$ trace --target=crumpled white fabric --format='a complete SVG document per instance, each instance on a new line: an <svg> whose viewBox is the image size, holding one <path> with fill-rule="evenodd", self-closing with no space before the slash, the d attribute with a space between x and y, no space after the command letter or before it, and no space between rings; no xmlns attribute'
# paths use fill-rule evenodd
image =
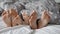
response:
<svg viewBox="0 0 60 34"><path fill-rule="evenodd" d="M13 30L13 34L31 34L32 31L29 26L24 26L24 27Z"/></svg>
<svg viewBox="0 0 60 34"><path fill-rule="evenodd" d="M42 27L44 28L33 30L29 28L31 27L27 26L23 25L25 26L18 26L6 28L0 30L0 34L60 34L60 25L51 25L46 27Z"/></svg>
<svg viewBox="0 0 60 34"><path fill-rule="evenodd" d="M32 34L30 33L34 30L31 30L29 26L24 26L26 25L22 26L18 26L5 28L0 30L0 34Z"/></svg>
<svg viewBox="0 0 60 34"><path fill-rule="evenodd" d="M51 26L51 25L40 29L36 29L34 33L35 34L60 34L60 25L53 25Z"/></svg>

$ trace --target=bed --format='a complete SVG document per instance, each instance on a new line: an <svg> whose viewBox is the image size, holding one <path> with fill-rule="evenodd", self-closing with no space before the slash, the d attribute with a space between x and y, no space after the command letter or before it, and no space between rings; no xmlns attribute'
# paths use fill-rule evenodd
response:
<svg viewBox="0 0 60 34"><path fill-rule="evenodd" d="M43 27L44 28L34 30L30 29L30 27L26 25L19 25L21 26L10 27L4 28L0 30L0 34L60 34L60 25L54 25Z"/></svg>
<svg viewBox="0 0 60 34"><path fill-rule="evenodd" d="M0 18L0 34L60 34L60 25L49 25L40 29L37 29L33 30L29 28L31 27L27 25L23 25L11 27L6 27L6 23L5 25L1 17ZM2 25L1 26L1 24L2 24Z"/></svg>

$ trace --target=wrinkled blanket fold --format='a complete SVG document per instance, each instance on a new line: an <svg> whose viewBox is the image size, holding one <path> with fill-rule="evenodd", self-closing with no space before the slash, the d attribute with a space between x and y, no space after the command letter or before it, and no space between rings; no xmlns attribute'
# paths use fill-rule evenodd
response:
<svg viewBox="0 0 60 34"><path fill-rule="evenodd" d="M34 30L30 29L31 28L27 25L23 25L19 26L11 27L5 28L0 30L0 34L60 34L60 25L52 25L44 27L43 28Z"/></svg>

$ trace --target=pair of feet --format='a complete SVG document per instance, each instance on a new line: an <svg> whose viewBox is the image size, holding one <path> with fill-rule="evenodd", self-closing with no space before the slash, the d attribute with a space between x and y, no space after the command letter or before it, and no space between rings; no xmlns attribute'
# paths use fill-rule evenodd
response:
<svg viewBox="0 0 60 34"><path fill-rule="evenodd" d="M17 12L15 11L17 10L11 9L7 11L4 11L2 14L3 20L7 25L8 26L10 27L18 25L27 24L25 25L30 25L32 29L42 28L43 27L48 24L49 20L50 22L50 17L47 12L48 11L43 11L42 15L41 16L41 20L38 21L38 24L36 24L37 19L37 15L36 11L33 11L29 17L24 11L22 14L24 21L22 20L21 16L19 16Z"/></svg>
<svg viewBox="0 0 60 34"><path fill-rule="evenodd" d="M11 9L8 10L3 12L2 15L3 21L8 25L6 26L10 27L18 25L21 25L22 24L22 20L21 19L16 11L17 10Z"/></svg>
<svg viewBox="0 0 60 34"><path fill-rule="evenodd" d="M37 29L41 28L45 26L49 23L50 19L50 16L48 11L44 10L42 13L41 18L37 21L37 14L36 11L33 11L29 18L29 23L32 29ZM36 20L37 22L36 24Z"/></svg>

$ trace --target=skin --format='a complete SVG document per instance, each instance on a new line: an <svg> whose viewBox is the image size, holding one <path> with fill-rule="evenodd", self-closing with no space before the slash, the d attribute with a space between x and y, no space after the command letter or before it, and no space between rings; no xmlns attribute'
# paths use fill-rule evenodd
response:
<svg viewBox="0 0 60 34"><path fill-rule="evenodd" d="M38 28L41 28L45 26L49 23L50 19L50 16L49 16L47 11L43 11L42 15L41 16L41 20L38 21Z"/></svg>
<svg viewBox="0 0 60 34"><path fill-rule="evenodd" d="M37 25L36 22L37 18L37 14L36 11L33 10L33 11L30 16L29 19L29 25L30 25L32 29L37 29Z"/></svg>
<svg viewBox="0 0 60 34"><path fill-rule="evenodd" d="M28 25L29 23L29 17L24 11L22 14L24 20L24 24Z"/></svg>
<svg viewBox="0 0 60 34"><path fill-rule="evenodd" d="M14 19L12 25L13 26L22 25L23 22L19 15L17 15Z"/></svg>
<svg viewBox="0 0 60 34"><path fill-rule="evenodd" d="M50 20L50 16L47 14L49 14L48 11L43 11L42 16L41 14L41 18L38 22L38 24L36 24L37 19L37 15L36 11L33 10L33 11L29 17L24 11L22 14L24 21L23 21L16 11L17 10L11 9L7 10L9 11L4 11L2 14L3 20L7 25L9 27L17 26L18 25L22 25L23 23L27 25L29 24L32 29L37 29L38 27L38 29L43 27L47 25L48 24Z"/></svg>
<svg viewBox="0 0 60 34"><path fill-rule="evenodd" d="M16 10L12 9L9 10L12 20L12 26L14 26L21 25L23 22L21 18L18 14Z"/></svg>
<svg viewBox="0 0 60 34"><path fill-rule="evenodd" d="M7 27L12 27L16 25L17 23L19 25L23 22L22 19L21 19L16 11L17 10L11 9L7 10L9 11L4 11L2 14L3 20L7 25Z"/></svg>
<svg viewBox="0 0 60 34"><path fill-rule="evenodd" d="M12 21L18 14L15 9L9 9L9 13L12 18Z"/></svg>
<svg viewBox="0 0 60 34"><path fill-rule="evenodd" d="M11 27L11 22L12 24L10 17L10 16L8 12L9 11L4 11L2 14L3 21L7 24L8 27Z"/></svg>

